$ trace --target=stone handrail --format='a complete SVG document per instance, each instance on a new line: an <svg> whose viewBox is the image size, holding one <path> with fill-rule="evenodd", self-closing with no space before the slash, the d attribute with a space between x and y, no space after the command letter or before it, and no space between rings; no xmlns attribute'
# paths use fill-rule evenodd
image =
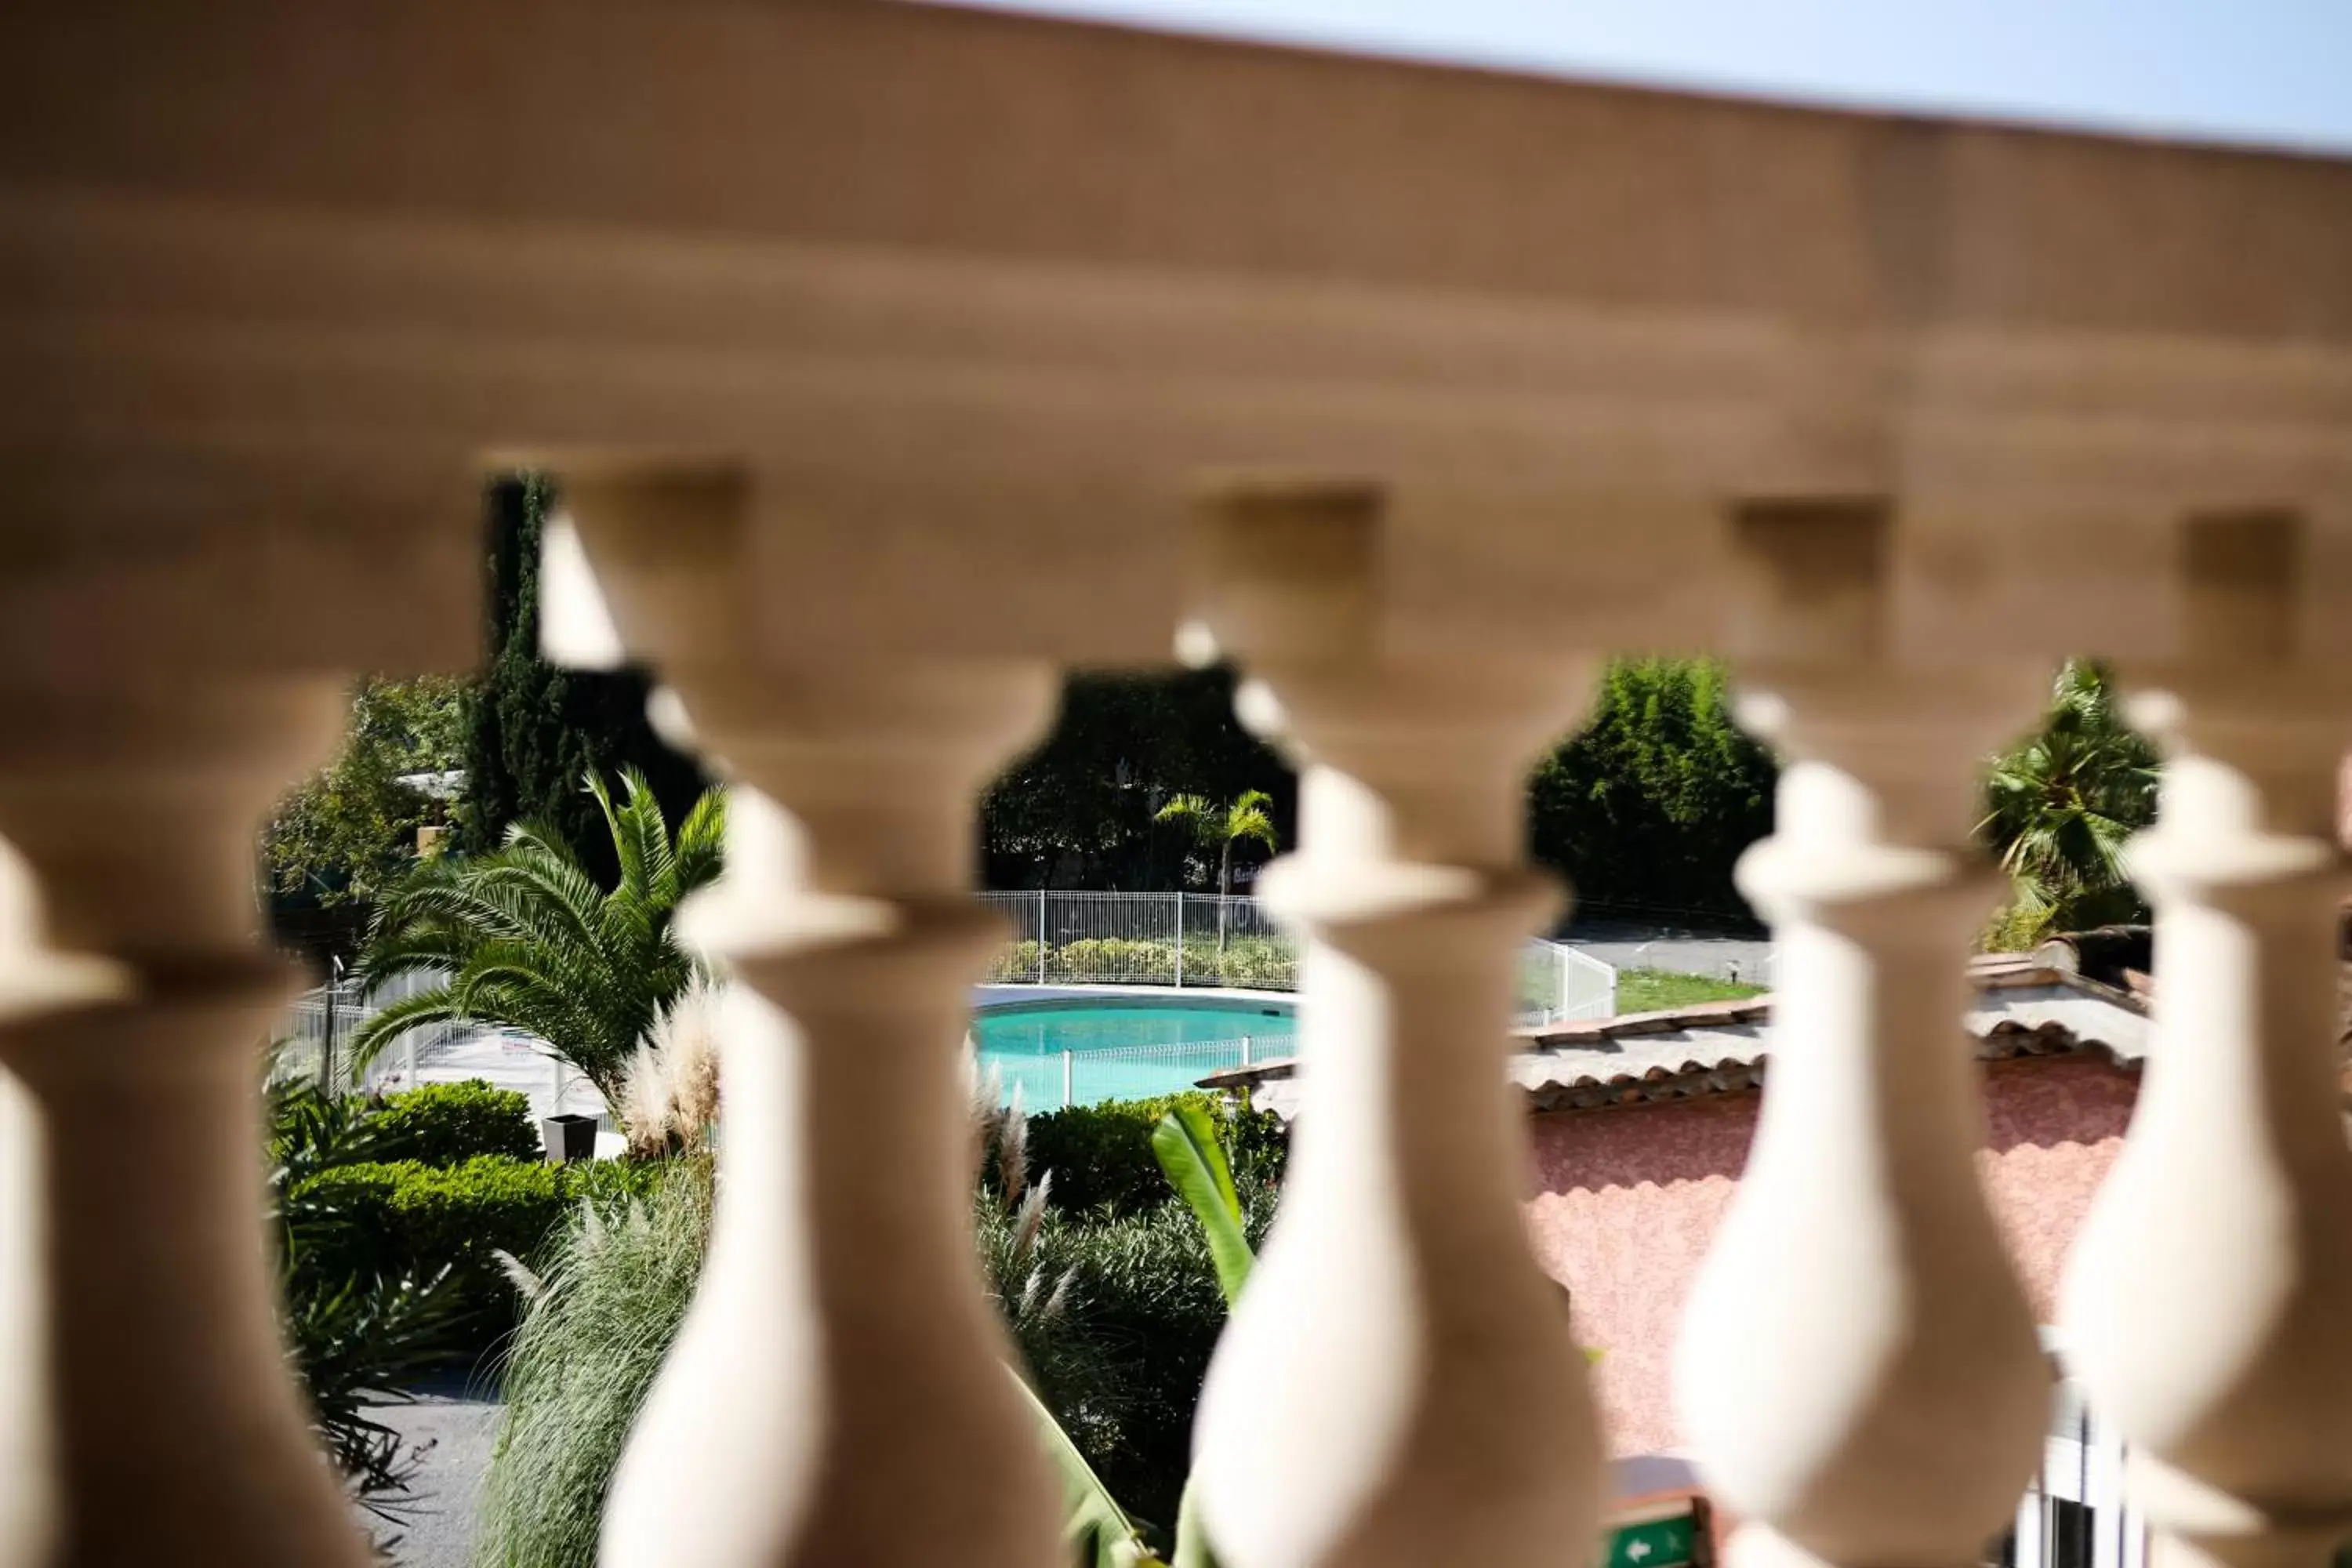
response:
<svg viewBox="0 0 2352 1568"><path fill-rule="evenodd" d="M2064 1305L2084 1381L2133 1446L2136 1502L2185 1560L2315 1568L2352 1520L2352 1164L2336 1116L2333 784L2352 709L2352 163L1536 81L887 4L94 7L41 0L0 10L0 1568L174 1562L358 1568L367 1551L304 1430L271 1321L249 1047L289 984L254 939L250 836L274 795L326 752L352 674L464 668L477 656L479 483L518 462L555 471L579 530L549 622L568 655L649 660L740 796L727 880L691 911L693 936L732 965L725 1185L709 1272L611 1493L605 1561L709 1568L1056 1562L1056 1510L971 1258L955 1043L998 927L968 896L976 792L1047 729L1062 670L1225 656L1244 670L1243 715L1305 769L1302 841L1262 890L1306 948L1299 1017L1308 1105L1284 1215L1212 1371L1199 1421L1200 1508L1231 1568L1553 1563L1591 1537L1604 1447L1574 1342L1518 1233L1521 1131L1501 1080L1513 946L1561 906L1517 842L1521 771L1576 718L1603 650L1671 647L1729 659L1748 722L1788 752L1775 833L1741 871L1780 942L1774 1071L1752 1167L1684 1334L1683 1419L1748 1567L1970 1563L2032 1469L2044 1384L2029 1320L1967 1171L1979 1131L1958 1022L1958 960L1999 890L1967 843L1977 758L2029 724L2058 657L2111 658L2176 760L2133 867L2158 907L2159 1042L2138 1121L2079 1247Z"/></svg>

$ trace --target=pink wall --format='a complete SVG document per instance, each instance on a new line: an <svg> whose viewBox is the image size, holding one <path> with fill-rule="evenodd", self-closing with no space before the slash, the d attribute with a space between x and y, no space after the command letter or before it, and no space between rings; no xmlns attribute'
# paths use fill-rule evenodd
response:
<svg viewBox="0 0 2352 1568"><path fill-rule="evenodd" d="M1668 1393L1668 1364L1677 1321L1693 1275L1737 1186L1760 1100L1752 1093L1629 1109L1538 1114L1533 1127L1538 1191L1527 1208L1532 1242L1544 1267L1570 1289L1579 1336L1603 1352L1596 1375L1614 1455L1651 1452L1676 1447ZM2036 1313L2047 1322L2065 1250L2117 1148L2136 1092L2136 1079L2095 1058L2074 1058L2007 1060L1988 1066L1989 1145L1979 1163L1988 1194Z"/></svg>

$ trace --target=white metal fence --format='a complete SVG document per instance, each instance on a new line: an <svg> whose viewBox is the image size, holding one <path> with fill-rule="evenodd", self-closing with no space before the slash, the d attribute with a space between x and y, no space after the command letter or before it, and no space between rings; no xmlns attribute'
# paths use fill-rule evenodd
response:
<svg viewBox="0 0 2352 1568"><path fill-rule="evenodd" d="M1013 926L1013 938L992 960L987 978L997 983L1152 984L1280 990L1297 989L1298 949L1253 897L1189 894L1041 890L982 892L979 898L1003 914ZM1611 1016L1615 1012L1615 969L1559 943L1532 939L1522 951L1519 1017L1533 1024Z"/></svg>
<svg viewBox="0 0 2352 1568"><path fill-rule="evenodd" d="M372 989L353 979L302 992L289 1006L279 1031L286 1043L277 1058L277 1070L280 1075L306 1077L339 1092L371 1087L394 1078L414 1084L419 1066L472 1032L463 1024L429 1025L405 1030L367 1069L356 1069L348 1045L361 1024L388 1005L438 985L446 976L436 972L416 972L394 977Z"/></svg>
<svg viewBox="0 0 2352 1568"><path fill-rule="evenodd" d="M2042 1462L2018 1509L2011 1530L1986 1552L1987 1568L2147 1568L2149 1541L2144 1520L2126 1502L2123 1481L2129 1458L2121 1436L2085 1404L2080 1385L2065 1376L2063 1364L2057 1365L2052 1420L2045 1436ZM2045 1330L2045 1343L2054 1338Z"/></svg>
<svg viewBox="0 0 2352 1568"><path fill-rule="evenodd" d="M1296 1054L1295 1036L1287 1031L1237 1037L1232 1039L1070 1049L1033 1055L990 1054L983 1067L997 1080L1001 1100L1034 1110L1157 1096L1187 1087L1211 1072L1289 1058Z"/></svg>
<svg viewBox="0 0 2352 1568"><path fill-rule="evenodd" d="M992 961L988 979L1002 983L1129 984L1296 990L1298 947L1253 897L1179 893L1128 893L1047 890L979 894L1011 921L1014 937ZM441 983L438 973L416 972L370 990L351 980L305 992L291 1004L281 1027L287 1041L278 1068L343 1090L418 1081L418 1069L482 1032L467 1024L430 1025L407 1031L364 1070L353 1070L348 1044L359 1026L383 1007ZM1289 1053L1287 1034L1205 1043L1118 1047L1072 1053L1070 1062L1002 1064L1010 1081L1016 1068L1027 1103L1046 1105L1115 1097L1096 1090L1125 1078L1164 1077L1176 1065L1199 1068L1193 1076ZM1562 943L1532 939L1522 947L1518 970L1518 1020L1524 1025L1610 1016L1615 1012L1615 969ZM1131 1064L1146 1059L1137 1053L1160 1053L1156 1073L1146 1075Z"/></svg>
<svg viewBox="0 0 2352 1568"><path fill-rule="evenodd" d="M1616 1014L1616 969L1569 945L1535 938L1522 947L1518 1000L1521 1023L1541 1025L1573 1019L1611 1017Z"/></svg>

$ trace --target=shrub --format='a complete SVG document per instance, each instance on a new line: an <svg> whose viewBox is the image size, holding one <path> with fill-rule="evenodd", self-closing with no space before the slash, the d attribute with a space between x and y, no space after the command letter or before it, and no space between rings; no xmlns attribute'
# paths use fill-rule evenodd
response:
<svg viewBox="0 0 2352 1568"><path fill-rule="evenodd" d="M1098 1136L1105 1148L1126 1147L1124 1128L1138 1128L1155 1194L1137 1213L1045 1211L1018 1201L1039 1156L1015 1157L1013 1201L983 1196L973 1205L982 1268L1044 1401L1117 1495L1166 1531L1189 1468L1190 1428L1202 1378L1226 1314L1213 1264L1197 1220L1173 1197L1149 1151L1149 1131L1165 1108L1192 1095L1038 1117L1076 1140ZM640 1205L575 1205L546 1251L541 1280L515 1337L504 1380L506 1405L485 1490L476 1568L592 1568L604 1495L631 1423L682 1321L708 1247L711 1195L708 1161L689 1157L654 1167L671 1173ZM1273 1119L1249 1116L1229 1126L1249 1239L1258 1242L1272 1216L1281 1144ZM988 1163L992 1175L1006 1169L1001 1152Z"/></svg>
<svg viewBox="0 0 2352 1568"><path fill-rule="evenodd" d="M470 1307L487 1314L484 1331L494 1335L510 1319L510 1300L491 1253L498 1248L527 1261L535 1256L568 1209L583 1197L601 1202L651 1193L662 1179L662 1164L597 1162L563 1165L481 1154L455 1166L438 1167L413 1160L352 1164L323 1170L303 1181L296 1195L349 1219L332 1232L344 1250L314 1261L365 1278L430 1277L446 1267Z"/></svg>
<svg viewBox="0 0 2352 1568"><path fill-rule="evenodd" d="M1613 663L1604 675L1591 721L1535 769L1527 795L1532 857L1567 873L1581 910L1678 921L1698 920L1748 927L1754 919L1733 884L1733 867L1747 846L1770 831L1777 768L1769 751L1738 729L1731 718L1727 677L1712 663L1644 658Z"/></svg>
<svg viewBox="0 0 2352 1568"><path fill-rule="evenodd" d="M1093 979L1149 981L1172 978L1174 955L1171 943L1141 939L1123 938L1085 938L1064 943L1051 950L1047 959L1048 979L1081 980Z"/></svg>
<svg viewBox="0 0 2352 1568"><path fill-rule="evenodd" d="M292 1366L302 1386L315 1434L349 1482L358 1503L384 1519L396 1521L415 1461L395 1430L371 1415L372 1405L398 1396L420 1373L443 1365L467 1347L469 1329L459 1293L444 1276L385 1276L320 1266L362 1250L352 1239L358 1227L353 1215L326 1195L302 1196L301 1188L322 1169L372 1156L379 1142L361 1097L327 1095L308 1082L278 1080L269 1087L268 1184L284 1302L283 1326Z"/></svg>
<svg viewBox="0 0 2352 1568"><path fill-rule="evenodd" d="M692 1157L669 1163L672 1171L640 1205L592 1204L576 1209L551 1243L540 1289L526 1309L503 1377L505 1405L485 1487L475 1562L481 1568L593 1568L605 1491L631 1424L686 1311L708 1246L711 1193L708 1161Z"/></svg>
<svg viewBox="0 0 2352 1568"><path fill-rule="evenodd" d="M426 1085L389 1095L372 1117L385 1157L438 1166L455 1165L477 1156L488 1155L530 1160L541 1155L541 1140L530 1117L529 1097L519 1091L499 1089L478 1079L457 1083Z"/></svg>
<svg viewBox="0 0 2352 1568"><path fill-rule="evenodd" d="M1185 977L1187 984L1221 984L1267 989L1297 989L1297 950L1289 938L1259 934L1230 936L1221 955L1213 931L1197 936L1188 932L1185 943Z"/></svg>
<svg viewBox="0 0 2352 1568"><path fill-rule="evenodd" d="M992 957L987 975L988 981L1000 983L1034 981L1038 974L1040 943L1034 940L1021 940L1002 948Z"/></svg>
<svg viewBox="0 0 2352 1568"><path fill-rule="evenodd" d="M1231 935L1221 955L1213 929L1205 934L1188 931L1183 942L1183 980L1189 985L1227 984L1272 989L1297 989L1297 954L1295 943L1286 937L1264 934ZM1173 940L1108 937L1078 939L1044 948L1044 978L1046 982L1168 984L1177 977ZM998 983L1036 982L1039 978L1040 942L1024 939L999 950L992 958L986 979Z"/></svg>
<svg viewBox="0 0 2352 1568"><path fill-rule="evenodd" d="M1046 1212L1029 1247L1017 1247L1019 1216L985 1203L977 1210L982 1263L1044 1399L1114 1495L1164 1538L1174 1530L1177 1501L1190 1469L1191 1426L1205 1369L1228 1312L1198 1222L1180 1201L1165 1201L1135 1214ZM1261 1241L1274 1209L1272 1187L1237 1173L1247 1210L1245 1230L1254 1245ZM1066 1305L1060 1313L1042 1318L1014 1310L1033 1277L1059 1290ZM1155 1164L1161 1196L1171 1196Z"/></svg>
<svg viewBox="0 0 2352 1568"><path fill-rule="evenodd" d="M1114 1214L1137 1214L1163 1205L1172 1196L1151 1146L1151 1132L1169 1110L1184 1103L1204 1106L1222 1118L1226 1115L1221 1098L1201 1090L1147 1099L1069 1107L1032 1116L1027 1126L1027 1158L1032 1169L1053 1172L1051 1202L1065 1212L1082 1213L1107 1205ZM1226 1129L1237 1169L1267 1183L1278 1180L1287 1149L1282 1122L1266 1113L1234 1112Z"/></svg>

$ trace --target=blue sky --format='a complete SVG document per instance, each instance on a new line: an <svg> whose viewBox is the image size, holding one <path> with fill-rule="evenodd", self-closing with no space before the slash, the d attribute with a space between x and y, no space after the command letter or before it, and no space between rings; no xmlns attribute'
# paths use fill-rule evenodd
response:
<svg viewBox="0 0 2352 1568"><path fill-rule="evenodd" d="M2030 122L2340 153L2352 152L2352 0L985 0L996 7L1432 60L1843 105L1968 114Z"/></svg>

